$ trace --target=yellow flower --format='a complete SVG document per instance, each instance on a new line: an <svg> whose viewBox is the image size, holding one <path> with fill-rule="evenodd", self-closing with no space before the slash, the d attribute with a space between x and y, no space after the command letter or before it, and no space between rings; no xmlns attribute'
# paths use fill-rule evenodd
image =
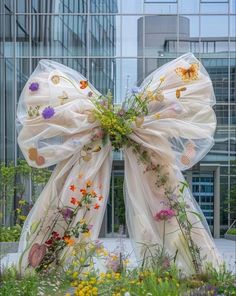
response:
<svg viewBox="0 0 236 296"><path fill-rule="evenodd" d="M159 80L160 80L161 83L164 82L165 78L164 76L161 76Z"/></svg>
<svg viewBox="0 0 236 296"><path fill-rule="evenodd" d="M156 119L160 119L161 117L159 113L157 113L154 115Z"/></svg>
<svg viewBox="0 0 236 296"><path fill-rule="evenodd" d="M91 231L86 232L84 233L84 237L88 237L87 238L91 236Z"/></svg>
<svg viewBox="0 0 236 296"><path fill-rule="evenodd" d="M72 276L74 278L78 278L78 272L74 272Z"/></svg>
<svg viewBox="0 0 236 296"><path fill-rule="evenodd" d="M71 296L71 294L70 293L66 293L65 296Z"/></svg>

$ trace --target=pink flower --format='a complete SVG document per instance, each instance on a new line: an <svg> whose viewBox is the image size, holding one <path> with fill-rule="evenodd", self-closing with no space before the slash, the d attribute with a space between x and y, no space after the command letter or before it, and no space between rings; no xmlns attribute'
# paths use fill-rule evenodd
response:
<svg viewBox="0 0 236 296"><path fill-rule="evenodd" d="M162 221L166 221L170 219L176 215L175 211L171 209L164 209L166 210L162 210L156 213L154 217L154 220L159 221L157 222Z"/></svg>

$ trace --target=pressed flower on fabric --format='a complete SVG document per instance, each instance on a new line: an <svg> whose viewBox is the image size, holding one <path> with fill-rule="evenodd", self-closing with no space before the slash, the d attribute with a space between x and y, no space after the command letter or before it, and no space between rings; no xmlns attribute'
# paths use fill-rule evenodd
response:
<svg viewBox="0 0 236 296"><path fill-rule="evenodd" d="M183 81L188 82L193 80L197 80L199 77L198 71L199 69L199 64L197 63L192 63L189 68L179 67L175 69L175 72L180 76Z"/></svg>
<svg viewBox="0 0 236 296"><path fill-rule="evenodd" d="M29 90L32 92L34 92L38 90L39 88L39 83L37 82L32 82L29 87Z"/></svg>
<svg viewBox="0 0 236 296"><path fill-rule="evenodd" d="M42 111L42 115L44 119L48 119L54 116L55 112L54 108L49 106L47 107Z"/></svg>
<svg viewBox="0 0 236 296"><path fill-rule="evenodd" d="M88 81L84 80L80 81L80 88L83 89L87 88L88 84Z"/></svg>

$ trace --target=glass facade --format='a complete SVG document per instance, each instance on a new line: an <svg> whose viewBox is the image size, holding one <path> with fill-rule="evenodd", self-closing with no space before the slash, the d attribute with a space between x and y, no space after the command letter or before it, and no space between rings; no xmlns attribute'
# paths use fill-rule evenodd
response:
<svg viewBox="0 0 236 296"><path fill-rule="evenodd" d="M5 162L16 161L21 155L16 141L15 117L18 98L23 86L41 58L53 59L79 71L89 79L99 91L105 94L109 88L114 94L115 103L120 103L128 88L140 84L145 76L161 65L191 50L206 67L213 81L217 102L215 109L218 124L215 136L215 144L211 151L198 165L192 173L192 189L195 197L204 211L210 224L213 225L214 215L215 178L215 173L209 169L213 166L220 168L219 194L221 209L220 222L222 231L230 224L233 217L226 213L225 208L231 206L225 202L231 196L231 191L236 185L235 165L236 131L236 55L236 40L235 36L236 14L236 2L232 0L192 0L127 0L50 0L1 0L0 5L0 110L1 134L0 159ZM112 236L118 231L120 224L124 224L124 215L118 211L123 206L122 195L123 166L122 153L115 153L114 158L114 168L112 176L110 198L102 229L103 235Z"/></svg>

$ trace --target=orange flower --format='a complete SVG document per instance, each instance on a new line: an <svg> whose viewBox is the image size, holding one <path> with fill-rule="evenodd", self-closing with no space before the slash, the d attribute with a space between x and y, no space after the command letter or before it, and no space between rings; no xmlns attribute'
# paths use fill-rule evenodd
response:
<svg viewBox="0 0 236 296"><path fill-rule="evenodd" d="M74 197L71 197L71 198L70 202L74 205L81 203L78 201L79 200Z"/></svg>
<svg viewBox="0 0 236 296"><path fill-rule="evenodd" d="M100 207L100 206L97 202L94 206L94 209L99 209Z"/></svg>
<svg viewBox="0 0 236 296"><path fill-rule="evenodd" d="M84 197L87 193L86 189L80 189L81 194L82 194Z"/></svg>
<svg viewBox="0 0 236 296"><path fill-rule="evenodd" d="M92 197L96 197L97 194L96 193L93 189L90 193L92 196Z"/></svg>
<svg viewBox="0 0 236 296"><path fill-rule="evenodd" d="M98 198L100 202L103 198L103 197L101 194Z"/></svg>
<svg viewBox="0 0 236 296"><path fill-rule="evenodd" d="M74 245L75 242L76 241L69 236L66 236L62 238L64 239L64 240L67 244L67 245L71 246Z"/></svg>
<svg viewBox="0 0 236 296"><path fill-rule="evenodd" d="M70 185L69 189L74 192L76 190L76 186L73 184L71 185Z"/></svg>
<svg viewBox="0 0 236 296"><path fill-rule="evenodd" d="M89 180L86 182L86 186L87 188L92 186L92 182L93 181Z"/></svg>

